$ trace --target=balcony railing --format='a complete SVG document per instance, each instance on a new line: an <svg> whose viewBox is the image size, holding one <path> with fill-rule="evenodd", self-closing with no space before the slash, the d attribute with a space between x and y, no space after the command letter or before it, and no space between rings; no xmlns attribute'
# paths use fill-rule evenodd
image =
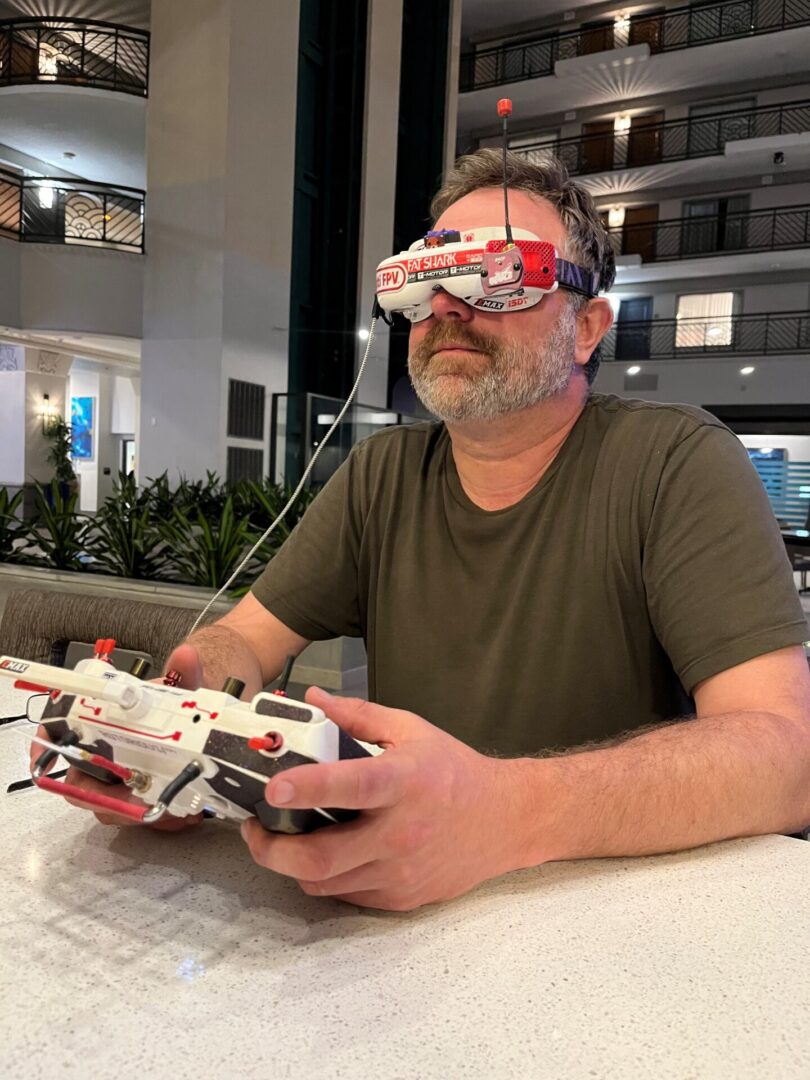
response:
<svg viewBox="0 0 810 1080"><path fill-rule="evenodd" d="M69 84L112 90L139 96L147 96L149 60L149 35L146 31L92 20L38 17L34 18L18 18L0 21L0 86L23 84Z"/></svg>
<svg viewBox="0 0 810 1080"><path fill-rule="evenodd" d="M585 135L553 141L546 139L534 145L524 145L514 151L530 162L542 163L554 155L564 162L572 176L721 155L727 143L748 139L810 132L810 100L777 105L661 122L655 124L632 126L627 132Z"/></svg>
<svg viewBox="0 0 810 1080"><path fill-rule="evenodd" d="M784 313L740 315L717 318L667 319L615 324L604 340L602 347L602 360L609 361L659 360L747 356L810 354L810 311Z"/></svg>
<svg viewBox="0 0 810 1080"><path fill-rule="evenodd" d="M647 44L652 53L674 51L701 45L775 32L810 25L810 0L722 0L716 3L692 5L661 12L641 13L629 18L565 32L543 33L532 39L462 54L460 68L460 90L464 92L552 75L557 61L638 44Z"/></svg>
<svg viewBox="0 0 810 1080"><path fill-rule="evenodd" d="M141 190L86 181L60 178L21 177L0 168L0 236L30 242L82 245L142 253L144 249L144 211L145 193Z"/></svg>
<svg viewBox="0 0 810 1080"><path fill-rule="evenodd" d="M616 255L639 255L644 263L698 258L737 252L769 251L810 246L810 206L802 205L755 210L736 211L635 224L626 224L621 228L610 229L609 233Z"/></svg>

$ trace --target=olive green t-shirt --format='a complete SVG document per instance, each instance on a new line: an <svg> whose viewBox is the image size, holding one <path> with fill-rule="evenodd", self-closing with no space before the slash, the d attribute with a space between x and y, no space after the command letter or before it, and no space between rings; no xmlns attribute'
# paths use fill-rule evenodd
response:
<svg viewBox="0 0 810 1080"><path fill-rule="evenodd" d="M458 478L447 430L436 422L389 429L357 445L252 588L256 597L289 628L310 639L362 635L368 648L369 697L385 705L412 710L480 750L526 755L551 747L572 746L694 711L689 695L698 683L727 668L810 637L780 534L761 483L737 437L701 409L593 394L549 469L526 496L509 508L486 512L467 498Z"/></svg>

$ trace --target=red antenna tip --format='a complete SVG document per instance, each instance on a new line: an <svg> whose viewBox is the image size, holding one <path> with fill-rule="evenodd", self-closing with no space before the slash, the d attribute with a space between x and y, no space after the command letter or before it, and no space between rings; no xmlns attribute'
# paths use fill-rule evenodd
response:
<svg viewBox="0 0 810 1080"><path fill-rule="evenodd" d="M502 118L511 116L513 107L511 99L508 98L498 99L497 106L497 110L498 116Z"/></svg>

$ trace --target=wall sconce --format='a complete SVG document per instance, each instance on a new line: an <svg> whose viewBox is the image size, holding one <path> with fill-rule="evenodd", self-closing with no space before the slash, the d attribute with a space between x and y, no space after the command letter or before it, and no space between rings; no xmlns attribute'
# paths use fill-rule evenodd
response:
<svg viewBox="0 0 810 1080"><path fill-rule="evenodd" d="M49 184L40 184L38 187L38 199L40 208L45 209L52 209L54 205L54 196L55 194L53 186Z"/></svg>
<svg viewBox="0 0 810 1080"><path fill-rule="evenodd" d="M628 36L631 24L629 16L627 14L623 14L616 17L614 21L614 32L621 37Z"/></svg>
<svg viewBox="0 0 810 1080"><path fill-rule="evenodd" d="M619 229L623 227L625 216L625 208L622 206L611 207L608 213L608 224L610 229Z"/></svg>
<svg viewBox="0 0 810 1080"><path fill-rule="evenodd" d="M629 115L625 114L622 114L614 118L614 133L617 135L621 135L625 134L630 130L631 124L631 119Z"/></svg>
<svg viewBox="0 0 810 1080"><path fill-rule="evenodd" d="M56 409L50 402L50 395L44 392L42 405L39 410L39 416L42 422L42 426L43 434L47 435L58 418L59 415Z"/></svg>
<svg viewBox="0 0 810 1080"><path fill-rule="evenodd" d="M46 51L46 48L40 47L38 55L38 71L39 75L50 76L56 76L58 73L58 62L61 58L57 52Z"/></svg>

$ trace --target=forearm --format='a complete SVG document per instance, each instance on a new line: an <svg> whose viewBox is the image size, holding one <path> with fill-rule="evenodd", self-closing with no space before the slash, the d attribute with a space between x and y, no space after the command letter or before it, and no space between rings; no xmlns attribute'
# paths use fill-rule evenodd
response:
<svg viewBox="0 0 810 1080"><path fill-rule="evenodd" d="M265 684L260 662L254 651L239 632L231 627L217 623L198 630L187 639L187 643L194 646L198 653L203 667L203 685L215 689L221 689L226 679L231 675L245 682L244 697L250 698L260 691Z"/></svg>
<svg viewBox="0 0 810 1080"><path fill-rule="evenodd" d="M514 761L522 835L519 840L516 865L534 865L548 860L639 855L679 850L730 837L799 831L810 822L810 731L807 726L775 714L754 712L702 718L668 725L611 747L557 758Z"/></svg>

